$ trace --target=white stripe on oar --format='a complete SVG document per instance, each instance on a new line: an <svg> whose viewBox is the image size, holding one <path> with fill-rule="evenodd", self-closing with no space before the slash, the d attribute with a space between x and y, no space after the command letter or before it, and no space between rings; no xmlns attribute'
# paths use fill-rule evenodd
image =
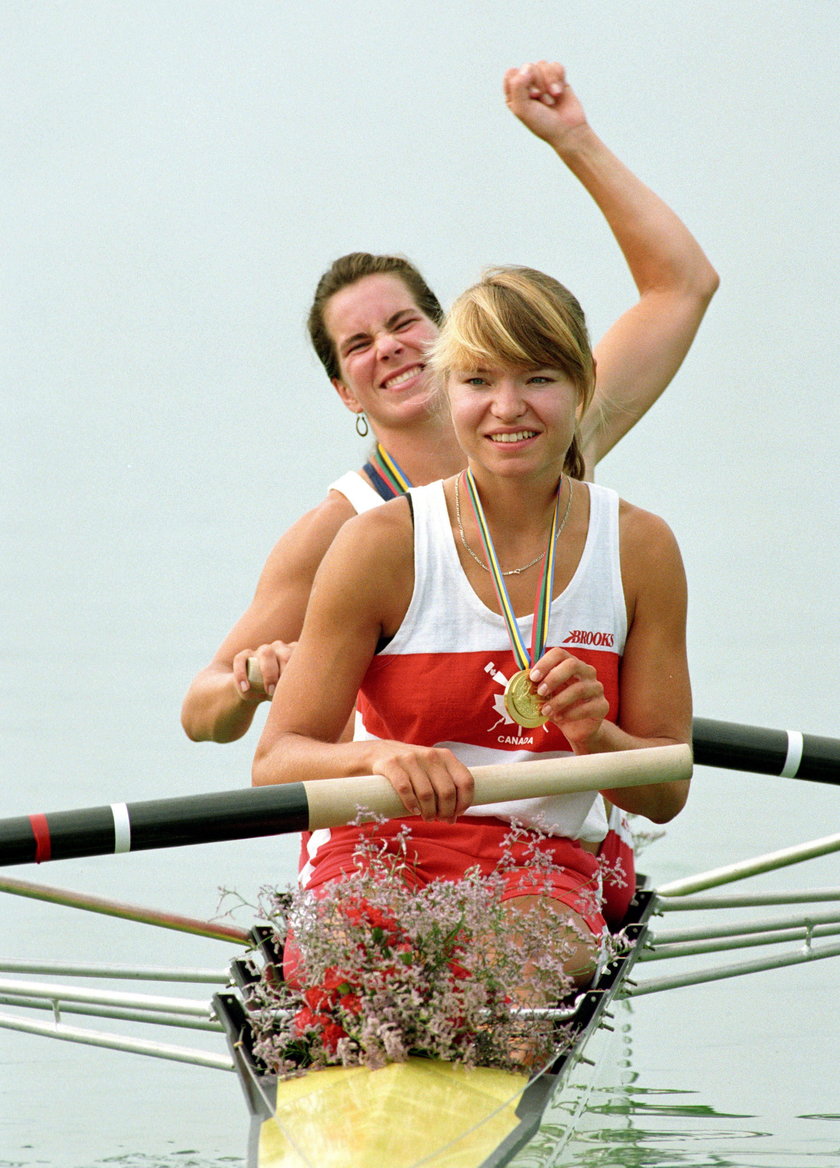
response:
<svg viewBox="0 0 840 1168"><path fill-rule="evenodd" d="M114 822L114 854L129 853L131 849L131 830L130 819L126 803L122 802L110 804Z"/></svg>
<svg viewBox="0 0 840 1168"><path fill-rule="evenodd" d="M473 767L472 772L475 782L474 806L520 799L652 784L691 778L692 756L690 746L679 744L610 753ZM405 816L405 808L388 780L377 775L307 781L303 782L309 808L309 830L340 825L354 821L360 808L387 818Z"/></svg>
<svg viewBox="0 0 840 1168"><path fill-rule="evenodd" d="M700 718L693 718L693 742L696 765L710 766L804 780L840 785L840 739L820 736L795 730L782 730Z"/></svg>
<svg viewBox="0 0 840 1168"><path fill-rule="evenodd" d="M787 732L788 743L786 759L780 773L780 777L795 778L803 757L804 745L804 737L802 732L793 730Z"/></svg>

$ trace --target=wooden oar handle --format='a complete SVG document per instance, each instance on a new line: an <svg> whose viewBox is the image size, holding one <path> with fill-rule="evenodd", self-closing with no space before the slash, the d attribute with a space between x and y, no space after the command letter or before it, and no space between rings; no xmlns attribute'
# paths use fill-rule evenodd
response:
<svg viewBox="0 0 840 1168"><path fill-rule="evenodd" d="M529 762L479 766L472 768L475 784L474 806L519 799L650 784L689 779L692 772L692 752L688 745L673 745L612 753L548 759ZM354 820L360 808L387 818L405 816L405 808L390 783L382 776L372 775L304 782L309 809L309 829L337 826Z"/></svg>
<svg viewBox="0 0 840 1168"><path fill-rule="evenodd" d="M249 657L247 663L247 678L250 685L255 688L264 689L263 677L259 663L256 657Z"/></svg>
<svg viewBox="0 0 840 1168"><path fill-rule="evenodd" d="M0 819L0 864L40 863L48 860L169 847L310 830L354 822L360 807L384 817L401 817L405 810L389 782L382 776L353 776L267 786L133 803L115 803L104 806ZM475 768L477 805L516 799L686 779L691 775L691 750L686 746L671 746L624 752Z"/></svg>

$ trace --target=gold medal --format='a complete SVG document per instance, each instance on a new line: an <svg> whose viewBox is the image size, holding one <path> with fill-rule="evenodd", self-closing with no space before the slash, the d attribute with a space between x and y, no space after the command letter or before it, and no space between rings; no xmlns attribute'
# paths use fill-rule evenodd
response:
<svg viewBox="0 0 840 1168"><path fill-rule="evenodd" d="M520 670L511 677L506 686L504 694L504 704L509 715L520 727L533 728L544 725L549 719L539 711L544 701L534 690L527 670Z"/></svg>
<svg viewBox="0 0 840 1168"><path fill-rule="evenodd" d="M463 473L487 558L487 565L493 581L502 617L506 625L516 663L521 668L507 682L504 694L505 709L510 718L521 727L530 729L545 725L549 719L540 712L544 701L535 691L529 677L530 666L542 657L547 638L553 588L556 539L565 525L572 499L572 480L569 478L569 497L565 513L561 523L558 516L563 480L561 476L558 484L553 515L546 548L542 578L538 589L532 623L532 634L530 652L523 639L507 589L472 472L469 468Z"/></svg>

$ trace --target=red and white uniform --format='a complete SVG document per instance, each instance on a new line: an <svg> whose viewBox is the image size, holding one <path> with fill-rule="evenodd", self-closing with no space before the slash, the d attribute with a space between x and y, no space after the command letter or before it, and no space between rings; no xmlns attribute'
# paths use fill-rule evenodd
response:
<svg viewBox="0 0 840 1168"><path fill-rule="evenodd" d="M517 669L504 620L480 601L461 570L440 481L410 491L414 517L415 583L408 611L394 638L375 656L362 683L358 705L356 737L392 739L409 743L448 747L468 765L567 756L572 752L566 739L554 725L525 730L509 718L502 698L507 680ZM590 494L589 530L581 559L571 582L551 604L547 645L561 645L595 667L609 703L609 719L618 719L618 675L628 626L619 561L618 496L609 488L587 483ZM513 801L470 808L465 814L533 825L553 835L596 843L606 840L608 828L602 799L594 791L559 797ZM320 853L340 834L326 829L304 837L301 878L306 883L324 858ZM632 893L632 850L623 862L629 885L625 895L616 890L624 908ZM531 644L531 616L518 619L525 644ZM607 907L608 918L624 915L619 904Z"/></svg>
<svg viewBox="0 0 840 1168"><path fill-rule="evenodd" d="M414 514L415 584L407 614L392 641L373 659L360 688L356 737L391 739L421 745L447 746L469 766L564 756L572 752L567 740L553 724L529 730L518 726L505 711L503 695L506 682L517 670L503 618L480 602L462 570L453 539L441 482L411 491ZM618 554L618 496L606 488L592 485L589 529L582 557L571 583L551 604L547 645L562 645L594 666L605 689L611 721L618 717L618 670L626 636L626 614ZM573 795L473 807L466 813L518 820L558 835L595 842L604 839L607 827L602 802L595 792L584 792ZM530 643L532 618L528 616L517 621L526 644Z"/></svg>

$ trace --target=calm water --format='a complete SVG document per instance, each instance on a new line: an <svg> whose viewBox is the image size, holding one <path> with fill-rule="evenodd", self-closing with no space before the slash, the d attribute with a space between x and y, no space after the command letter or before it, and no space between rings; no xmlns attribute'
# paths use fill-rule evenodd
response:
<svg viewBox="0 0 840 1168"><path fill-rule="evenodd" d="M588 1125L563 1151L556 1163L654 1168L823 1168L840 1164L837 1052L837 960L643 998L621 1010L618 1039L604 1060L605 1083L594 1093ZM53 680L31 701L7 675L2 717L17 780L5 801L13 813L244 785L251 747L196 747L183 740L176 722L178 691L189 670L178 668L153 640L156 613L141 608L117 663L103 644L84 653L81 615L48 576L36 580L20 565L17 596L23 625L33 594L47 611L61 608L73 652L57 653ZM242 1164L247 1130L246 1108L235 1079L229 1074L0 1031L0 1168L102 1168L214 1168ZM688 809L644 855L641 866L662 881L826 833L838 819L835 789L700 770ZM283 839L213 845L205 848L98 858L14 870L19 877L206 918L216 914L221 889L234 889L251 902L261 884L292 879L295 845ZM223 968L231 952L228 945L6 896L0 902L4 958ZM836 861L827 859L752 881L761 889L838 884ZM158 1040L222 1051L222 1037L159 1030ZM555 1164L556 1146L549 1133L534 1165ZM70 1024L109 1030L118 1024L69 1017ZM203 998L203 986L170 991ZM246 906L233 919L247 925L253 916ZM28 661L22 634L15 660ZM100 612L108 605L99 598L90 606ZM166 993L168 988L143 985L140 989Z"/></svg>

